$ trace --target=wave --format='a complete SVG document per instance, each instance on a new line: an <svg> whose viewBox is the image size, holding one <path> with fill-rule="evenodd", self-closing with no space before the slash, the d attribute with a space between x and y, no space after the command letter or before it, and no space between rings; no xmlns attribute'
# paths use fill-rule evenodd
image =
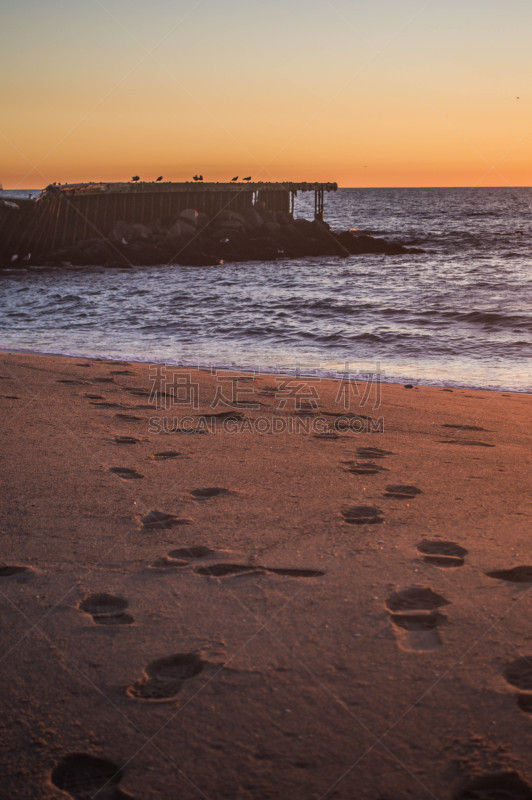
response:
<svg viewBox="0 0 532 800"><path fill-rule="evenodd" d="M532 318L526 315L508 314L498 311L474 310L465 312L440 312L442 316L449 317L460 321L485 325L492 327L517 327L532 330Z"/></svg>

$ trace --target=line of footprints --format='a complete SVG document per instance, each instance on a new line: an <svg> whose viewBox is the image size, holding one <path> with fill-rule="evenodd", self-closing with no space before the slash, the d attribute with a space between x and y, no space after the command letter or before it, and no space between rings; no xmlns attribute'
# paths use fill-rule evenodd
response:
<svg viewBox="0 0 532 800"><path fill-rule="evenodd" d="M130 796L119 789L119 784L123 778L123 771L118 765L108 760L82 753L74 753L63 758L54 768L51 775L52 783L67 793L75 800L89 800L97 797L102 800L134 800ZM512 771L473 778L454 795L454 800L530 800L532 793L530 788L517 773Z"/></svg>
<svg viewBox="0 0 532 800"><path fill-rule="evenodd" d="M97 795L104 800L134 800L120 789L118 785L123 777L121 768L112 762L84 753L72 753L63 758L52 771L52 783L76 800L86 800ZM212 666L196 652L174 654L154 660L145 667L141 676L126 689L126 695L132 700L156 703L173 701L181 690L185 682L197 676L207 667ZM220 578L247 575L273 574L301 578L314 578L324 575L323 571L243 564L214 561L218 554L214 549L200 545L190 545L171 550L166 556L155 561L151 568L161 570L190 568L198 575ZM90 615L96 625L129 625L135 620L127 611L129 604L125 598L104 593L87 596L78 605L79 610ZM182 521L177 516L153 510L143 518L143 531L150 531L172 527ZM228 491L219 487L212 487L195 491L194 497L201 498L216 497Z"/></svg>
<svg viewBox="0 0 532 800"><path fill-rule="evenodd" d="M421 651L432 650L440 646L441 640L438 628L446 624L447 619L440 609L450 604L446 598L429 588L411 587L400 591L393 592L386 600L386 607L401 647L409 651ZM417 550L423 561L441 568L455 568L463 565L468 552L464 547L452 541L424 539L417 544ZM520 690L517 700L518 708L532 714L532 655L520 658L506 666L502 674L508 683ZM357 451L358 459L343 462L345 469L354 475L373 475L388 471L386 467L376 462L390 456L393 452L374 447L359 447ZM348 505L340 510L345 523L358 525L383 524L383 511L374 506L363 505ZM488 577L512 583L532 583L532 565L521 565L510 569L487 572ZM413 485L391 484L385 487L384 498L411 499L421 494L421 490Z"/></svg>
<svg viewBox="0 0 532 800"><path fill-rule="evenodd" d="M448 622L441 609L450 604L446 598L429 588L411 587L393 593L386 599L386 608L402 649L413 651L433 650L441 645L439 629ZM288 568L220 560L216 551L201 545L191 545L172 550L152 564L151 568L161 570L192 570L196 575L220 578L271 574L299 578L316 578L326 574L319 570ZM195 653L172 655L148 664L144 677L127 690L128 696L139 699L168 700L176 696L184 681L200 673L203 663ZM126 611L128 604L125 599L106 594L98 594L85 598L79 605L80 610L90 614L96 624L109 625L131 624L134 618ZM417 550L422 561L442 568L455 568L463 565L469 551L455 542L425 539L417 544ZM525 712L532 713L532 666L527 666L532 660L525 657L508 665L503 673L507 682L519 689L518 706ZM358 447L356 460L343 462L347 472L358 475L378 474L389 470L376 462L390 456L394 452L374 447ZM343 506L340 513L346 523L360 525L383 523L383 512L375 506ZM154 510L141 519L143 530L147 532L189 523L190 519ZM515 583L532 583L532 566L518 566L512 569L486 573L489 577ZM384 498L411 499L422 493L418 487L402 484L390 484L385 487ZM231 494L225 487L206 487L191 491L191 498L200 501ZM133 469L112 466L108 471L128 480L143 477ZM180 456L178 451L166 451L153 455L154 460L164 460ZM114 440L119 444L134 444L139 440L121 435Z"/></svg>
<svg viewBox="0 0 532 800"><path fill-rule="evenodd" d="M411 587L392 593L386 600L387 612L399 638L399 645L408 650L432 650L441 644L438 628L447 621L440 609L450 604L446 599L429 588ZM71 753L63 758L54 768L51 775L52 783L76 800L86 800L96 794L104 800L133 800L118 787L123 776L120 767L110 761L84 753ZM295 578L316 578L326 574L318 570L290 568L217 560L219 553L202 545L191 545L174 549L151 565L151 569L191 571L195 574L219 579L258 575L277 575ZM198 676L208 664L197 652L174 654L154 660L145 667L141 676L126 689L126 695L134 701L167 702L177 697L185 682ZM128 610L129 604L125 598L101 592L83 598L78 606L80 611L91 616L95 624L108 626L129 625L135 622ZM423 540L416 545L420 558L425 562L443 568L462 567L468 550L453 542L440 540ZM502 673L506 681L519 690L517 704L522 711L532 714L532 655L520 658L507 665ZM499 780L501 790L510 798L530 798L530 791L516 773L503 773L498 778L491 775L485 788L479 784L485 779L479 778L454 797L460 800L481 794L484 788L493 789L493 779ZM374 447L358 447L358 459L344 462L345 469L353 475L374 475L389 471L378 462L394 453ZM345 523L358 525L381 524L384 516L379 508L367 505L349 505L340 510ZM148 532L190 523L189 519L153 510L142 519L142 531ZM515 583L532 583L532 565L486 573L489 577ZM413 485L391 484L385 487L384 498L411 499L422 493ZM15 577L19 581L31 577L31 568L17 565L0 564L0 579ZM199 502L229 494L229 490L222 487L207 487L191 491L191 497ZM130 467L114 466L108 471L123 480L137 480L145 477ZM180 457L180 452L170 450L156 453L151 458L156 461L164 461ZM134 445L140 442L134 436L117 435L114 443L121 445ZM86 395L92 400L104 400L100 395ZM125 419L136 419L125 414L118 415ZM130 390L132 394L141 394L140 390ZM337 434L330 434L330 439L338 439Z"/></svg>

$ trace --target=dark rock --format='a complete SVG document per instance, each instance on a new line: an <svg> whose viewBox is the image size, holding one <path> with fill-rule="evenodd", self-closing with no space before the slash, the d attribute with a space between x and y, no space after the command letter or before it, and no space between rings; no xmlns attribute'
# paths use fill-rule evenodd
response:
<svg viewBox="0 0 532 800"><path fill-rule="evenodd" d="M356 231L333 232L328 224L319 220L294 219L290 213L283 211L271 212L259 205L241 212L225 209L211 217L192 208L183 210L177 218L173 216L154 220L148 225L117 220L107 238L90 238L52 252L35 252L26 257L25 263L63 265L100 265L118 267L137 265L178 264L204 266L216 265L223 261L271 260L281 258L297 258L370 254L393 255L424 252L401 244L373 237L366 232ZM16 245L0 245L0 263L8 267L22 263L24 238L30 233L35 219L33 202L17 211L9 207L0 210L0 220L9 228L12 215L23 216L23 224Z"/></svg>
<svg viewBox="0 0 532 800"><path fill-rule="evenodd" d="M199 218L199 214L197 210L190 208L184 210L180 212L179 217L187 223L195 228L197 227Z"/></svg>

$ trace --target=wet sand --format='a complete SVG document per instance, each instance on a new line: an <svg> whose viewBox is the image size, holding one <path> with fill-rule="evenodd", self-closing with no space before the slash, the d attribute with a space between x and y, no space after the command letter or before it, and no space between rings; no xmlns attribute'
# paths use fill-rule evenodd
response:
<svg viewBox="0 0 532 800"><path fill-rule="evenodd" d="M2 795L9 798L189 799L254 798L397 800L408 798L532 797L532 639L530 632L532 565L527 509L530 395L389 385L343 384L339 381L168 368L166 374L142 364L20 354L1 355L2 467L1 667L6 701L1 723Z"/></svg>

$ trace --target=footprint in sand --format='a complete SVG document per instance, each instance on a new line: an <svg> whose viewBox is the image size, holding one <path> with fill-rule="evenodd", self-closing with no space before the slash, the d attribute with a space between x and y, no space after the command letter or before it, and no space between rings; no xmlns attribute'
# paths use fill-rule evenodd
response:
<svg viewBox="0 0 532 800"><path fill-rule="evenodd" d="M176 559L185 559L196 560L214 556L216 552L208 547L196 545L189 546L183 546L173 550L168 553L168 557Z"/></svg>
<svg viewBox="0 0 532 800"><path fill-rule="evenodd" d="M532 565L521 565L510 569L504 570L499 570L485 573L489 577L515 583L532 583Z"/></svg>
<svg viewBox="0 0 532 800"><path fill-rule="evenodd" d="M357 454L362 457L372 459L380 459L386 456L395 454L391 451L388 451L383 449L372 447L358 447L357 450Z"/></svg>
<svg viewBox="0 0 532 800"><path fill-rule="evenodd" d="M410 499L417 495L423 493L420 489L412 485L387 485L383 497L403 499Z"/></svg>
<svg viewBox="0 0 532 800"><path fill-rule="evenodd" d="M194 570L197 574L206 576L221 577L241 575L245 574L249 575L254 574L264 574L264 570L253 565L248 565L224 563L220 563L203 567L199 567Z"/></svg>
<svg viewBox="0 0 532 800"><path fill-rule="evenodd" d="M202 500L220 496L230 494L230 490L222 487L208 487L204 488L196 489L191 491L191 495L196 499Z"/></svg>
<svg viewBox="0 0 532 800"><path fill-rule="evenodd" d="M173 434L198 435L207 435L211 432L203 428L187 427L177 426L172 428L167 431L168 434Z"/></svg>
<svg viewBox="0 0 532 800"><path fill-rule="evenodd" d="M429 588L412 587L395 593L389 596L386 602L390 618L398 635L398 643L401 648L408 651L426 651L435 649L441 645L441 640L437 628L447 620L437 609L450 603L444 597L434 592Z"/></svg>
<svg viewBox="0 0 532 800"><path fill-rule="evenodd" d="M119 477L124 480L141 479L145 477L136 471L136 470L124 467L112 467L108 469L110 473L115 474Z"/></svg>
<svg viewBox="0 0 532 800"><path fill-rule="evenodd" d="M128 407L119 402L102 401L90 400L89 404L97 408L125 408Z"/></svg>
<svg viewBox="0 0 532 800"><path fill-rule="evenodd" d="M0 564L0 578L5 578L23 574L24 573L31 573L31 569L25 566L14 565Z"/></svg>
<svg viewBox="0 0 532 800"><path fill-rule="evenodd" d="M224 411L215 413L198 415L200 416L198 417L207 421L227 420L234 421L242 421L246 419L246 418L243 412L239 411L227 410L229 411Z"/></svg>
<svg viewBox="0 0 532 800"><path fill-rule="evenodd" d="M468 554L468 550L453 542L441 540L422 540L417 546L418 551L423 554L423 559L426 563L430 563L440 567L448 568L449 567L458 567L464 565L464 557Z"/></svg>
<svg viewBox="0 0 532 800"><path fill-rule="evenodd" d="M503 676L509 684L522 691L517 697L517 704L520 709L526 713L532 713L532 655L519 658L507 665L503 671Z"/></svg>
<svg viewBox="0 0 532 800"><path fill-rule="evenodd" d="M325 440L337 440L343 438L339 434L332 430L326 431L314 434L314 438Z"/></svg>
<svg viewBox="0 0 532 800"><path fill-rule="evenodd" d="M159 461L163 461L176 458L183 454L177 451L163 451L154 454L152 459Z"/></svg>
<svg viewBox="0 0 532 800"><path fill-rule="evenodd" d="M517 702L518 707L524 712L527 713L532 714L532 693L528 694L522 694L524 693L518 695ZM530 799L532 800L532 795Z"/></svg>
<svg viewBox="0 0 532 800"><path fill-rule="evenodd" d="M378 465L371 461L346 461L342 463L346 466L346 471L355 474L366 475L377 474L383 471L387 471L387 469Z"/></svg>
<svg viewBox="0 0 532 800"><path fill-rule="evenodd" d="M227 577L239 575L266 574L275 574L297 578L313 578L325 575L323 571L312 569L286 568L267 567L260 565L250 565L223 563L219 563L203 567L199 567L194 570L197 574L216 577Z"/></svg>
<svg viewBox="0 0 532 800"><path fill-rule="evenodd" d="M125 389L125 391L134 396L143 397L149 397L152 393L149 388L139 387L130 387Z"/></svg>
<svg viewBox="0 0 532 800"><path fill-rule="evenodd" d="M111 761L82 753L74 753L66 756L53 768L51 775L51 782L57 787L68 794L74 800L88 800L96 797L100 800L132 800L131 796L118 789L118 785L122 779L123 775L119 767Z"/></svg>
<svg viewBox="0 0 532 800"><path fill-rule="evenodd" d="M517 772L505 772L485 775L472 779L453 796L453 800L532 800L532 790L522 779Z"/></svg>
<svg viewBox="0 0 532 800"><path fill-rule="evenodd" d="M486 431L483 427L473 425L461 424L443 424L442 427L447 428L462 430L479 431Z"/></svg>
<svg viewBox="0 0 532 800"><path fill-rule="evenodd" d="M142 518L143 530L159 530L172 528L172 527L184 524L188 524L192 521L187 518L181 518L174 514L170 514L156 510L152 510Z"/></svg>
<svg viewBox="0 0 532 800"><path fill-rule="evenodd" d="M114 379L110 377L96 377L92 379L93 382L98 383L114 383Z"/></svg>
<svg viewBox="0 0 532 800"><path fill-rule="evenodd" d="M115 436L114 441L118 444L136 444L140 441L137 438L129 436Z"/></svg>
<svg viewBox="0 0 532 800"><path fill-rule="evenodd" d="M311 578L324 576L325 572L319 570L313 569L288 568L259 567L268 573L297 578Z"/></svg>
<svg viewBox="0 0 532 800"><path fill-rule="evenodd" d="M461 439L449 439L447 440L439 440L440 443L445 443L461 445L466 446L489 447L495 447L495 445L475 440Z"/></svg>
<svg viewBox="0 0 532 800"><path fill-rule="evenodd" d="M352 524L362 525L367 524L383 524L382 512L374 506L358 505L353 506L344 506L341 510L341 514L345 522Z"/></svg>
<svg viewBox="0 0 532 800"><path fill-rule="evenodd" d="M151 662L144 670L144 675L127 689L127 695L131 698L155 702L168 701L174 698L180 691L184 682L199 674L205 666L205 662L195 653L187 653L168 656Z"/></svg>
<svg viewBox="0 0 532 800"><path fill-rule="evenodd" d="M107 625L124 625L134 623L134 618L125 612L129 605L128 601L120 597L103 593L88 596L80 602L78 608L82 611L91 615L96 624Z"/></svg>
<svg viewBox="0 0 532 800"><path fill-rule="evenodd" d="M99 395L97 394L93 394L87 393L84 395L87 399L88 398L91 400L103 400L105 399L104 396Z"/></svg>
<svg viewBox="0 0 532 800"><path fill-rule="evenodd" d="M191 560L200 560L214 556L216 552L205 546L200 546L193 545L186 547L181 547L168 552L167 556L157 560L152 564L152 568L165 569L173 569L188 566Z"/></svg>
<svg viewBox="0 0 532 800"><path fill-rule="evenodd" d="M126 421L142 421L145 419L142 417L124 413L118 413L114 415L116 416L116 418Z"/></svg>

